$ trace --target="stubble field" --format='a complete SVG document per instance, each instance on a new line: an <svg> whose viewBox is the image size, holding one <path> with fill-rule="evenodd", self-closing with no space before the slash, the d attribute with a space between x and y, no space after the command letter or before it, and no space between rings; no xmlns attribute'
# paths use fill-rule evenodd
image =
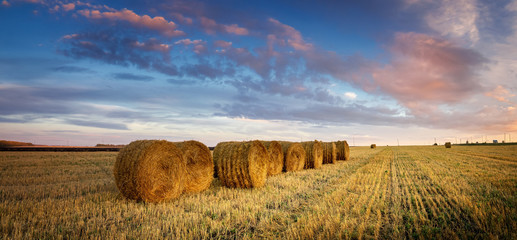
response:
<svg viewBox="0 0 517 240"><path fill-rule="evenodd" d="M184 195L170 202L158 204L148 204L125 200L115 186L112 171L117 153L95 152L88 153L20 152L0 152L0 239L67 238L127 238L132 239L153 238L199 239L203 238L238 239L255 238L282 239L316 239L337 238L341 239L400 238L414 239L425 238L482 238L517 239L517 145L500 146L454 146L450 149L439 146L381 147L374 149L363 147L351 147L351 161L327 165L321 168L281 174L269 178L264 188L250 190L224 188L216 178L208 190L198 194Z"/></svg>

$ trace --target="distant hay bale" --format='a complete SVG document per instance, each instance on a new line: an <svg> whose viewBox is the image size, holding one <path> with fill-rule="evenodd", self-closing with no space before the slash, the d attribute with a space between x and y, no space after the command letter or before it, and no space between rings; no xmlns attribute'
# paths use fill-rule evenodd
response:
<svg viewBox="0 0 517 240"><path fill-rule="evenodd" d="M191 140L192 141L176 142L173 143L183 152L183 157L186 162L186 178L184 192L191 193L195 193L200 192L205 190L209 187L212 182L214 173L214 165L212 156L210 151L207 146L200 142Z"/></svg>
<svg viewBox="0 0 517 240"><path fill-rule="evenodd" d="M306 153L304 168L305 169L315 168L316 169L321 168L323 161L323 150L320 142L316 140L315 141L305 142L301 143Z"/></svg>
<svg viewBox="0 0 517 240"><path fill-rule="evenodd" d="M214 157L214 162L218 177L223 185L232 188L251 188L263 186L266 182L269 158L267 150L263 144L259 141L251 141L249 142L224 142L220 143L215 147L213 155Z"/></svg>
<svg viewBox="0 0 517 240"><path fill-rule="evenodd" d="M332 164L336 163L337 159L337 149L335 143L331 142L321 142L322 147L323 151L323 164Z"/></svg>
<svg viewBox="0 0 517 240"><path fill-rule="evenodd" d="M446 142L445 145L446 148L451 148L452 146L451 142Z"/></svg>
<svg viewBox="0 0 517 240"><path fill-rule="evenodd" d="M336 160L343 160L347 161L349 160L350 152L349 146L347 142L348 141L339 141L335 142L337 154Z"/></svg>
<svg viewBox="0 0 517 240"><path fill-rule="evenodd" d="M181 151L173 143L163 140L139 140L131 143L122 149L117 156L113 171L116 184L122 195L129 199L148 202L161 202L179 197L183 191L186 178L186 163Z"/></svg>
<svg viewBox="0 0 517 240"><path fill-rule="evenodd" d="M276 175L281 173L283 168L284 156L282 149L282 145L277 141L264 141L262 142L267 149L269 154L269 161L267 175L269 176Z"/></svg>
<svg viewBox="0 0 517 240"><path fill-rule="evenodd" d="M376 144L371 144L370 148L373 149L377 148L376 147Z"/></svg>
<svg viewBox="0 0 517 240"><path fill-rule="evenodd" d="M306 153L303 147L300 143L290 142L278 142L281 144L283 153L284 153L284 161L283 170L287 172L296 171L302 170L305 164L305 157Z"/></svg>

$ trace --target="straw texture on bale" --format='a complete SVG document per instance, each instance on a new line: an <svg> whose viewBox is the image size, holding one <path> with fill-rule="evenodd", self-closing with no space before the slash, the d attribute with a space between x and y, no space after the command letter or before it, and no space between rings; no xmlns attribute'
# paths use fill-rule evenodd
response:
<svg viewBox="0 0 517 240"><path fill-rule="evenodd" d="M336 160L343 160L347 161L349 160L350 152L349 146L347 142L348 141L339 141L335 142L337 154Z"/></svg>
<svg viewBox="0 0 517 240"><path fill-rule="evenodd" d="M321 144L323 151L323 164L332 164L336 163L337 157L337 151L335 143L331 142L321 142Z"/></svg>
<svg viewBox="0 0 517 240"><path fill-rule="evenodd" d="M267 175L269 176L276 175L281 173L283 168L284 156L282 149L282 147L280 143L276 141L264 141L262 142L267 149L269 154L269 159Z"/></svg>
<svg viewBox="0 0 517 240"><path fill-rule="evenodd" d="M376 144L371 144L371 146L369 146L373 149L376 148Z"/></svg>
<svg viewBox="0 0 517 240"><path fill-rule="evenodd" d="M183 191L186 178L186 162L183 157L182 153L173 143L163 140L139 140L131 143L122 149L117 156L113 171L116 184L122 195L129 199L148 202L161 202L179 197Z"/></svg>
<svg viewBox="0 0 517 240"><path fill-rule="evenodd" d="M305 157L306 153L303 147L300 143L290 142L278 142L281 144L283 153L284 153L284 161L283 170L287 172L296 171L302 170L305 164Z"/></svg>
<svg viewBox="0 0 517 240"><path fill-rule="evenodd" d="M446 142L445 145L446 148L451 148L452 145L451 142Z"/></svg>
<svg viewBox="0 0 517 240"><path fill-rule="evenodd" d="M176 142L173 143L182 151L184 160L186 161L186 180L184 190L184 192L191 193L195 193L203 191L209 188L210 184L212 183L214 172L214 165L212 156L210 151L207 146L200 142L191 140L192 141Z"/></svg>
<svg viewBox="0 0 517 240"><path fill-rule="evenodd" d="M214 163L218 176L223 186L234 188L253 188L263 186L266 182L269 157L267 150L263 144L259 141L251 141L249 142L224 142L220 143L215 147L213 155L214 157Z"/></svg>
<svg viewBox="0 0 517 240"><path fill-rule="evenodd" d="M321 168L323 161L323 150L320 142L315 140L316 141L307 142L303 142L301 143L303 147L306 152L306 156L305 160L304 169L316 168L315 169Z"/></svg>

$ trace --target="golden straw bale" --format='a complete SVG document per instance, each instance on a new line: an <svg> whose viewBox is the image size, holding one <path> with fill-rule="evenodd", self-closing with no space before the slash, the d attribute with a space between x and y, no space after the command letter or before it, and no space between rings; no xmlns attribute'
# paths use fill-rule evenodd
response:
<svg viewBox="0 0 517 240"><path fill-rule="evenodd" d="M371 147L373 149L377 148L376 147L376 144L371 144L370 148Z"/></svg>
<svg viewBox="0 0 517 240"><path fill-rule="evenodd" d="M451 148L452 145L451 142L446 142L445 145L446 148Z"/></svg>
<svg viewBox="0 0 517 240"><path fill-rule="evenodd" d="M281 144L277 141L262 141L262 142L267 149L270 157L269 159L268 170L268 176L276 175L281 173L283 168L284 156Z"/></svg>
<svg viewBox="0 0 517 240"><path fill-rule="evenodd" d="M214 171L214 165L212 156L208 147L201 142L190 140L192 141L176 142L173 143L183 152L183 157L186 161L186 179L184 192L191 193L195 193L203 191L207 189L210 185L213 179Z"/></svg>
<svg viewBox="0 0 517 240"><path fill-rule="evenodd" d="M251 141L249 142L222 142L217 145L214 150L214 162L218 177L223 185L232 188L251 188L263 186L266 182L269 158L268 152L265 146L259 141Z"/></svg>
<svg viewBox="0 0 517 240"><path fill-rule="evenodd" d="M302 170L305 164L305 157L306 153L303 147L300 143L290 142L286 142L282 141L284 142L279 142L282 146L282 150L284 154L284 163L283 170L287 172L296 171Z"/></svg>
<svg viewBox="0 0 517 240"><path fill-rule="evenodd" d="M321 142L321 143L323 150L323 164L332 164L336 163L337 159L337 149L335 143L331 142Z"/></svg>
<svg viewBox="0 0 517 240"><path fill-rule="evenodd" d="M183 191L186 178L186 163L181 151L173 143L163 140L139 140L131 143L122 149L117 156L113 171L116 185L122 194L127 198L139 201L152 202L161 202L179 197Z"/></svg>
<svg viewBox="0 0 517 240"><path fill-rule="evenodd" d="M339 141L335 142L336 145L337 155L336 159L339 160L345 160L345 161L349 160L350 152L349 146L347 142L348 141Z"/></svg>
<svg viewBox="0 0 517 240"><path fill-rule="evenodd" d="M305 142L301 143L306 153L304 168L305 169L315 168L316 169L321 168L323 161L323 150L320 142L316 140L315 141Z"/></svg>

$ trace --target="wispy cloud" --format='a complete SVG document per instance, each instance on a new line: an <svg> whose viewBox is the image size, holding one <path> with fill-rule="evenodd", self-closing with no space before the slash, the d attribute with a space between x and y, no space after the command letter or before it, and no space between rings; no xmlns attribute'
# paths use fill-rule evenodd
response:
<svg viewBox="0 0 517 240"><path fill-rule="evenodd" d="M154 78L150 76L140 75L133 74L129 73L114 73L113 76L114 78L122 80L140 81L144 82L148 82L154 80Z"/></svg>
<svg viewBox="0 0 517 240"><path fill-rule="evenodd" d="M133 10L124 9L116 11L105 11L84 9L82 10L78 10L77 13L87 18L92 19L105 19L113 21L125 21L137 27L145 28L157 31L164 35L169 37L173 37L185 35L184 31L177 30L177 26L173 21L168 21L163 17L159 16L153 17L148 16L150 15L139 15L132 11Z"/></svg>
<svg viewBox="0 0 517 240"><path fill-rule="evenodd" d="M411 33L397 33L393 43L389 48L392 58L391 63L377 69L373 73L373 78L378 87L384 92L397 99L408 108L416 110L421 104L438 104L458 102L474 93L480 92L481 88L476 72L487 60L480 54L473 50L460 47L448 41L423 34Z"/></svg>
<svg viewBox="0 0 517 240"><path fill-rule="evenodd" d="M119 130L129 130L127 126L124 124L107 122L103 122L91 121L72 119L70 119L66 121L66 123L74 125L91 127L108 129Z"/></svg>

